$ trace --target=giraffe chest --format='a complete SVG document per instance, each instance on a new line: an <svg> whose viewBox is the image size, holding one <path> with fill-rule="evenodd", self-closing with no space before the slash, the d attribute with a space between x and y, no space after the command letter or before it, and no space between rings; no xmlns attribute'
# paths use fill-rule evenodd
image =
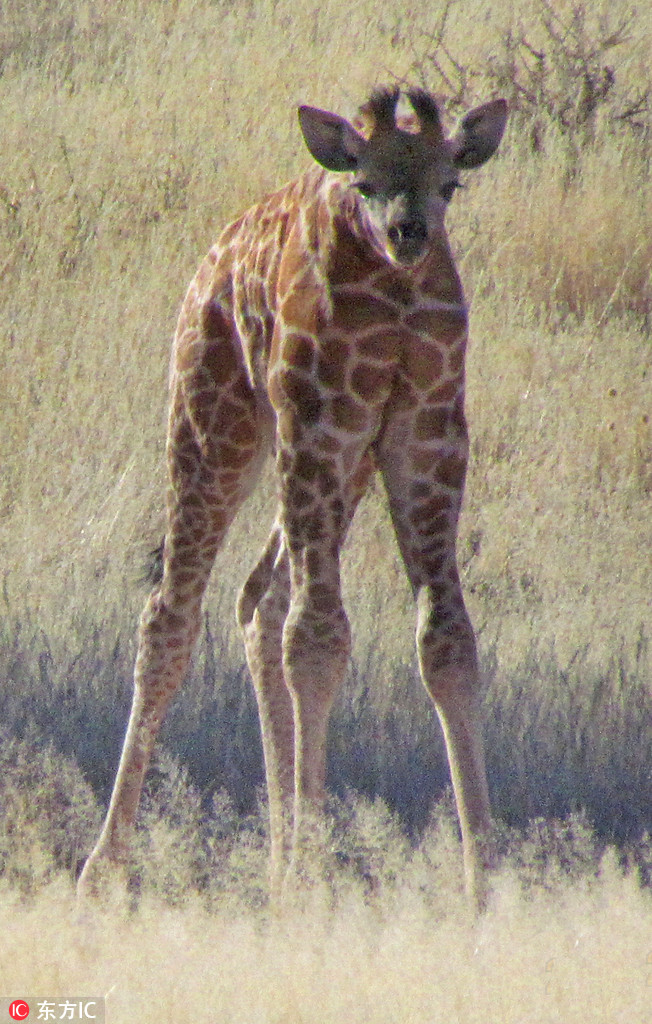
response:
<svg viewBox="0 0 652 1024"><path fill-rule="evenodd" d="M275 332L268 377L269 396L278 413L288 409L293 420L308 428L318 422L331 437L376 435L390 408L436 414L445 427L463 388L464 343L466 335L466 312L464 306L435 300L419 292L417 302L414 295L389 298L377 288L339 285L330 290L326 307L311 293L310 316L305 315L306 303L283 302L278 313L281 329Z"/></svg>
<svg viewBox="0 0 652 1024"><path fill-rule="evenodd" d="M274 360L322 390L349 393L358 401L374 404L384 403L395 381L417 394L442 385L446 381L458 381L462 374L467 328L467 311L461 294L454 287L444 291L444 298L439 298L440 288L412 284L384 270L361 283L342 282L320 289L306 276L305 282L285 296L278 309L278 351L273 353Z"/></svg>
<svg viewBox="0 0 652 1024"><path fill-rule="evenodd" d="M296 206L275 200L249 212L233 240L232 311L252 381L268 389L283 381L283 389L302 396L310 409L332 405L342 426L365 421L369 410L384 405L394 390L418 405L434 388L456 396L463 367L467 317L460 282L444 239L429 265L412 275L390 265L338 214L332 219L326 204L315 204L306 211L304 196Z"/></svg>

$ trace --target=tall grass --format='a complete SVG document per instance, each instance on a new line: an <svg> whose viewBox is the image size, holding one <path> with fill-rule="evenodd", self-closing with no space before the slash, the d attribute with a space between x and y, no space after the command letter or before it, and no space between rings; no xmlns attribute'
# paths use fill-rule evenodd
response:
<svg viewBox="0 0 652 1024"><path fill-rule="evenodd" d="M0 25L0 304L0 342L2 634L0 704L9 735L28 739L30 726L80 766L101 802L107 797L129 702L134 626L144 596L136 582L143 554L159 538L162 522L165 389L169 343L185 283L222 225L250 202L307 165L293 110L302 101L348 112L377 81L415 79L446 93L451 117L466 103L507 90L514 115L500 157L471 180L451 208L450 231L473 305L468 390L473 455L458 553L488 681L487 732L493 802L504 821L522 826L533 815L560 817L583 807L602 839L632 842L650 828L649 598L651 579L649 509L652 479L650 314L652 249L649 106L652 23L625 4L556 5L552 28L565 39L557 50L545 22L552 9L543 1L488 7L480 2L397 6L269 3L231 5L204 0L104 3L3 3ZM345 585L356 637L352 672L334 715L329 769L332 788L343 798L350 788L383 801L418 835L447 779L436 721L416 681L411 601L378 488L366 499L353 526L345 557ZM273 514L274 488L269 469L255 498L239 517L218 560L207 601L206 629L187 688L171 713L164 744L189 771L203 815L222 786L238 812L254 813L261 770L257 726L232 613L234 595L262 543ZM589 135L557 102L581 81L582 60L597 82L608 64L615 84L597 103ZM518 90L537 67L539 103L527 106ZM635 119L619 117L637 95L642 100ZM258 863L257 823L249 838L252 863ZM533 66L523 40L546 56ZM616 31L618 45L599 48Z"/></svg>
<svg viewBox="0 0 652 1024"><path fill-rule="evenodd" d="M118 906L80 920L74 912L69 889L59 881L21 905L13 892L0 892L0 976L12 998L46 992L60 998L83 994L106 996L107 1021L177 1021L329 1024L336 1021L430 1024L440 1020L509 1024L568 1022L572 1024L629 1024L648 1020L650 966L650 899L607 855L597 866L595 875L566 871L548 887L533 885L526 894L514 871L501 872L488 913L475 925L467 919L459 892L444 897L457 852L441 834L426 855L416 856L399 882L386 881L373 899L354 884L341 882L337 897L318 889L305 891L301 907L277 916L228 904L210 913L196 896L181 906L167 905L150 896L136 913L127 914Z"/></svg>

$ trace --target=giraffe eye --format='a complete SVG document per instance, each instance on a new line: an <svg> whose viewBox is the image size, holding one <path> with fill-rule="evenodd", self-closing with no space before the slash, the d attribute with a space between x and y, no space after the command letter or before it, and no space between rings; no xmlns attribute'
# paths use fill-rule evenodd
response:
<svg viewBox="0 0 652 1024"><path fill-rule="evenodd" d="M377 191L376 187L367 182L361 181L354 183L354 186L362 197L365 199L370 199L376 195Z"/></svg>
<svg viewBox="0 0 652 1024"><path fill-rule="evenodd" d="M440 189L440 194L447 203L451 200L454 193L461 186L460 181L454 180L443 185Z"/></svg>

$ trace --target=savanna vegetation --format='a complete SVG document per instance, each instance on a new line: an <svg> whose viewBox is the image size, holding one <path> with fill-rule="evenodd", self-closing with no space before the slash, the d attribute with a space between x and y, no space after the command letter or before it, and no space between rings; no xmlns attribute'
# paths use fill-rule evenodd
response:
<svg viewBox="0 0 652 1024"><path fill-rule="evenodd" d="M652 14L623 0L582 6L570 0L373 4L155 0L149 3L34 0L0 3L0 574L0 861L2 933L0 987L113 992L115 1020L369 1021L623 1021L649 1024L652 790L651 591L652 408ZM460 908L457 838L446 795L447 771L438 726L419 684L413 652L413 608L378 488L362 503L346 549L345 587L356 639L351 670L332 722L328 772L333 796L325 877L303 897L311 910L275 923L265 919L265 846L261 758L255 709L233 613L235 595L266 536L275 503L271 469L234 526L214 571L192 674L170 715L142 810L134 883L141 914L72 926L68 883L95 836L116 766L130 700L135 625L145 594L138 577L162 530L163 452L169 342L185 285L220 228L249 203L308 165L294 115L300 101L350 114L375 83L420 83L440 93L451 124L467 105L501 94L510 99L510 127L498 157L466 182L451 206L448 226L472 306L467 395L473 454L458 552L487 682L485 729L490 783L504 854L493 906L472 932Z"/></svg>

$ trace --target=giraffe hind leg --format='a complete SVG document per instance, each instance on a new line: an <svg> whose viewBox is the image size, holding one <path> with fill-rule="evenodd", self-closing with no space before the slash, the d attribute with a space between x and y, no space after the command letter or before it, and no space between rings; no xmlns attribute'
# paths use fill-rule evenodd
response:
<svg viewBox="0 0 652 1024"><path fill-rule="evenodd" d="M134 695L130 718L109 808L99 841L87 861L79 881L79 893L92 895L102 889L105 876L126 864L142 787L152 750L170 702L182 682L200 626L202 599L216 554L237 511L254 485L265 448L264 425L259 422L256 401L244 370L233 374L226 388L218 378L222 368L206 344L203 358L195 353L194 384L188 373L178 375L173 389L168 440L168 467L167 524L162 559L162 579L152 592L141 617L134 680ZM191 361L185 353L185 368Z"/></svg>
<svg viewBox="0 0 652 1024"><path fill-rule="evenodd" d="M246 654L258 705L266 775L270 829L270 878L272 897L279 896L289 853L290 828L289 824L294 786L294 727L292 701L284 679L282 660L282 632L289 605L289 567L280 527L275 523L262 555L241 591L238 602L238 620L243 632Z"/></svg>
<svg viewBox="0 0 652 1024"><path fill-rule="evenodd" d="M79 892L93 895L101 889L104 875L112 874L116 866L123 871L128 862L130 839L136 817L142 786L155 742L170 702L183 681L193 645L199 630L201 598L210 570L208 549L204 546L203 553L206 560L204 566L192 565L183 557L183 570L188 580L193 582L193 594L176 592L169 582L175 574L176 552L166 555L163 582L152 591L140 619L137 654L134 675L134 692L131 712L110 804L102 833L82 872L79 883ZM167 541L174 543L180 539L178 523L176 529L167 534ZM218 548L216 537L212 542L213 552Z"/></svg>

